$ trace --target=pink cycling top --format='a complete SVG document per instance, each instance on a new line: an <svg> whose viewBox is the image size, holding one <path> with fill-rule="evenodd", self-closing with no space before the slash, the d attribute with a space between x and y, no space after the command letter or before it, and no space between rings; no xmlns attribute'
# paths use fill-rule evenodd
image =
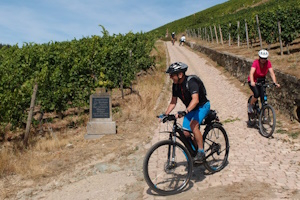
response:
<svg viewBox="0 0 300 200"><path fill-rule="evenodd" d="M268 59L266 63L265 63L263 68L261 68L259 63L259 59L258 59L254 61L251 68L255 68L256 69L254 73L254 81L257 82L257 79L260 78L264 78L267 74L269 69L272 68L271 62ZM250 80L250 74L248 77L248 83Z"/></svg>

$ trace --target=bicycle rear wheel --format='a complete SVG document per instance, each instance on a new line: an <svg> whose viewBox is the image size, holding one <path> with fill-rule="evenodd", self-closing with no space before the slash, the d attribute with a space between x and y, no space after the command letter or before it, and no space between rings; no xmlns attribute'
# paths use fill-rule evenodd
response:
<svg viewBox="0 0 300 200"><path fill-rule="evenodd" d="M217 172L221 170L226 166L228 158L229 150L229 142L228 137L225 130L221 124L217 123L214 123L208 127L207 128L204 133L203 139L204 141L204 150L206 155L206 159L204 163L205 168L212 173Z"/></svg>
<svg viewBox="0 0 300 200"><path fill-rule="evenodd" d="M144 159L143 167L143 171L144 177L149 187L156 192L163 195L170 195L175 194L181 191L188 183L190 179L192 172L192 159L189 152L184 146L179 143L168 140L164 140L157 143L149 149Z"/></svg>
<svg viewBox="0 0 300 200"><path fill-rule="evenodd" d="M272 135L275 129L276 123L276 116L274 108L270 105L264 105L260 113L259 120L259 126L261 135L268 138L269 137Z"/></svg>

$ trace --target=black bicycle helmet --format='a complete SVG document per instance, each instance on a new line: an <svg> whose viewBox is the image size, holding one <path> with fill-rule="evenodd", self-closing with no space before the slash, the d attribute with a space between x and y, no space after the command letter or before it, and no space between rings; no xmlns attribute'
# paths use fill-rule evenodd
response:
<svg viewBox="0 0 300 200"><path fill-rule="evenodd" d="M187 71L188 67L185 63L179 62L174 62L176 63L172 63L168 68L166 72L166 73L171 74L179 74L177 73L181 72L185 73Z"/></svg>

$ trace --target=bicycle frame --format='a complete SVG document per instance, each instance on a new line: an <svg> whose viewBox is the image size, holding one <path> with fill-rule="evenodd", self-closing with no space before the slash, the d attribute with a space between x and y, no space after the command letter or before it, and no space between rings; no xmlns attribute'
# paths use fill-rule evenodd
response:
<svg viewBox="0 0 300 200"><path fill-rule="evenodd" d="M192 157L196 156L198 148L193 142L191 138L189 136L189 138L185 136L182 129L177 123L177 119L175 118L173 122L173 125L172 132L169 132L169 140L173 141L173 143L175 143L177 138L182 142L189 152ZM203 123L203 122L199 125L199 129L201 125L206 125L204 129L204 131L210 126L214 123L218 123L218 124L222 125L222 124L216 121L212 121L209 123ZM211 155L207 155L206 157L210 156ZM179 134L176 134L177 133ZM174 154L174 151L173 152Z"/></svg>
<svg viewBox="0 0 300 200"><path fill-rule="evenodd" d="M258 126L260 130L260 133L265 137L270 137L273 133L275 129L276 123L276 118L274 108L270 105L268 104L267 97L267 88L269 88L276 85L265 81L266 80L261 80L256 83L257 86L261 87L260 92L260 103L256 101L253 108L254 112L252 113L248 113L248 125L253 126L257 125L257 120L258 122ZM248 103L250 103L252 97L254 96L250 96L248 100Z"/></svg>
<svg viewBox="0 0 300 200"><path fill-rule="evenodd" d="M174 145L176 141L176 138L178 138L184 145L188 150L191 155L194 156L195 156L195 151L194 151L192 146L190 145L193 145L189 143L188 139L184 134L182 129L177 123L177 119L175 119L177 118L173 119L173 125L172 130L173 131L169 132L169 140L173 141ZM179 134L176 134L177 133Z"/></svg>
<svg viewBox="0 0 300 200"><path fill-rule="evenodd" d="M260 93L261 91L260 96L261 107L259 107L259 105L258 101L256 101L255 106L258 111L257 114L259 114L263 106L267 105L268 104L267 99L267 95L266 88L269 88L273 85L264 81L262 81L256 84L260 86L262 90L261 89Z"/></svg>

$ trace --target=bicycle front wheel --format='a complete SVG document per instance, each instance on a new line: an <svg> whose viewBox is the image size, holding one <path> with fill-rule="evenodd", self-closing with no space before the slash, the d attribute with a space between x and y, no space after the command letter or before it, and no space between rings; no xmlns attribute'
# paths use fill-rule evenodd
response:
<svg viewBox="0 0 300 200"><path fill-rule="evenodd" d="M144 177L149 187L156 192L163 195L170 195L175 194L181 191L188 183L190 179L192 172L192 159L189 152L184 146L179 143L168 140L164 140L159 142L152 146L145 156L143 166L143 171Z"/></svg>
<svg viewBox="0 0 300 200"><path fill-rule="evenodd" d="M264 105L260 113L259 120L259 126L261 135L268 138L269 137L272 135L275 129L276 123L276 117L274 108L270 105Z"/></svg>
<svg viewBox="0 0 300 200"><path fill-rule="evenodd" d="M203 137L204 145L204 150L206 155L206 159L204 163L205 168L212 173L217 172L221 170L226 166L228 158L229 152L229 142L228 137L225 130L221 124L217 123L214 123L206 129Z"/></svg>

